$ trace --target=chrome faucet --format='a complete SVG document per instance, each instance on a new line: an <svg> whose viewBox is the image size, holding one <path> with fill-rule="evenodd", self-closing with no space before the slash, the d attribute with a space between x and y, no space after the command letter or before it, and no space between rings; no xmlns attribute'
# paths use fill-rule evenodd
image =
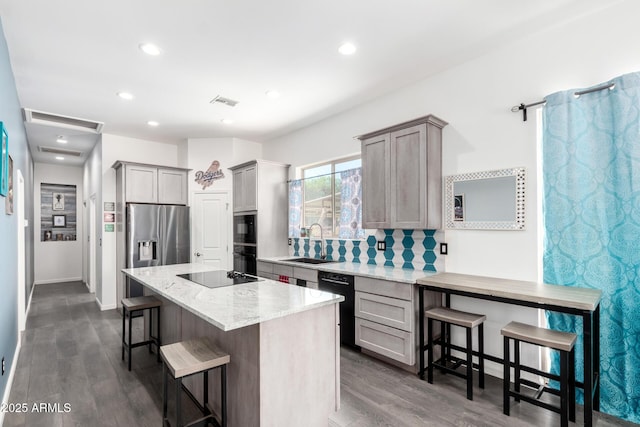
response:
<svg viewBox="0 0 640 427"><path fill-rule="evenodd" d="M321 259L325 259L326 258L326 254L324 252L323 232L322 226L318 223L313 223L308 227L309 233L310 235L310 231L313 226L317 225L320 229L320 242L321 248L320 257Z"/></svg>

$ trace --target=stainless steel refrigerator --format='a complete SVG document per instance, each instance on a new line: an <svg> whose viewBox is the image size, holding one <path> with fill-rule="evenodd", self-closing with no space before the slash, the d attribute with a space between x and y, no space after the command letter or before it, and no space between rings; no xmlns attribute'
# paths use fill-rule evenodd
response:
<svg viewBox="0 0 640 427"><path fill-rule="evenodd" d="M129 268L168 265L190 262L190 245L189 206L140 204L135 204L129 203L126 208L126 267ZM142 296L142 286L133 280L126 279L130 297Z"/></svg>

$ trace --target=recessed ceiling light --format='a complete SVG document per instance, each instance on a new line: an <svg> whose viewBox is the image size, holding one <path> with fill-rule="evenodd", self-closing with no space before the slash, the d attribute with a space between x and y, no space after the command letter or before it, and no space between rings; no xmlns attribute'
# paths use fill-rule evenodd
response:
<svg viewBox="0 0 640 427"><path fill-rule="evenodd" d="M351 55L356 52L357 49L356 46L351 43L348 42L341 45L338 50L342 55Z"/></svg>
<svg viewBox="0 0 640 427"><path fill-rule="evenodd" d="M56 140L57 143L64 144L68 143L68 140L63 136L58 136Z"/></svg>
<svg viewBox="0 0 640 427"><path fill-rule="evenodd" d="M153 44L149 43L143 43L139 45L139 48L145 53L152 56L157 56L161 54L161 51L159 47Z"/></svg>
<svg viewBox="0 0 640 427"><path fill-rule="evenodd" d="M56 156L55 159L58 160L64 160L64 157L60 156Z"/></svg>
<svg viewBox="0 0 640 427"><path fill-rule="evenodd" d="M160 124L156 121L148 121L147 123L148 125L154 127L156 127Z"/></svg>
<svg viewBox="0 0 640 427"><path fill-rule="evenodd" d="M127 92L117 92L117 95L121 98L127 100L131 100L133 99L133 95L131 93Z"/></svg>
<svg viewBox="0 0 640 427"><path fill-rule="evenodd" d="M280 97L280 93L276 90L267 90L265 94L269 97L274 99Z"/></svg>
<svg viewBox="0 0 640 427"><path fill-rule="evenodd" d="M234 123L234 122L232 119L228 119L226 118L221 120L222 123L225 124L229 125Z"/></svg>

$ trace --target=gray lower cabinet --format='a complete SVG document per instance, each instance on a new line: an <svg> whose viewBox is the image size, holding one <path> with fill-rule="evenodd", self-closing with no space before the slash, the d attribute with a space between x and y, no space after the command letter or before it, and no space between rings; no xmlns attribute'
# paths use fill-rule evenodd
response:
<svg viewBox="0 0 640 427"><path fill-rule="evenodd" d="M313 289L318 289L318 281L317 276L319 272L315 269L297 267L264 261L257 261L257 276L267 278L278 281L281 276L285 276L289 278L289 284L297 284L299 280L304 280L306 283L306 287Z"/></svg>
<svg viewBox="0 0 640 427"><path fill-rule="evenodd" d="M355 290L356 344L364 348L407 365L414 365L416 360L415 335L416 315L414 293L414 285L362 277L355 277Z"/></svg>

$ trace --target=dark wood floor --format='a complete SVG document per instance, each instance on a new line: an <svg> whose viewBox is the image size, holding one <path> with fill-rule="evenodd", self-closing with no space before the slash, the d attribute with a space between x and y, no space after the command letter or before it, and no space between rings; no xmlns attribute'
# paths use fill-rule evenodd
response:
<svg viewBox="0 0 640 427"><path fill-rule="evenodd" d="M130 373L121 359L120 345L121 316L114 310L101 312L83 284L75 283L40 285L35 288L29 316L9 401L13 403L26 403L31 410L34 403L58 403L61 412L6 413L4 426L161 426L161 367L145 349L134 350L133 369ZM466 401L464 381L450 375L436 375L435 384L431 385L406 372L345 348L341 354L342 409L330 418L328 425L332 427L415 426L559 426L559 416L525 403L512 404L511 417L502 415L501 380L487 377L486 390L474 389L474 401ZM634 425L603 414L596 414L596 426L630 426ZM578 406L578 425L582 423L582 407ZM195 408L185 399L184 404L190 413ZM70 411L65 413L64 403L70 404Z"/></svg>

